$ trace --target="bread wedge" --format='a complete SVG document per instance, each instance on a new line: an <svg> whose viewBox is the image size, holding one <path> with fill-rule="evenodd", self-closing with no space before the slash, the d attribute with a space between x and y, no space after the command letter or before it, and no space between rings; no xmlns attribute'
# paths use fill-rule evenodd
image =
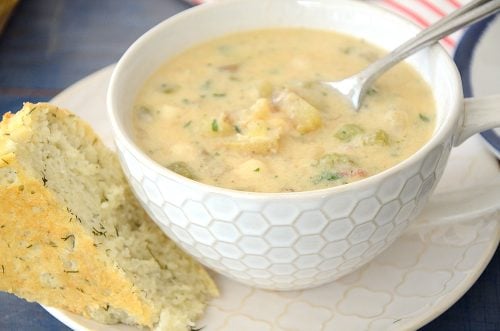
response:
<svg viewBox="0 0 500 331"><path fill-rule="evenodd" d="M168 331L189 330L200 316L210 298L219 295L216 286L203 267L181 250L150 220L133 195L122 172L116 156L106 148L90 127L72 113L44 103L35 104L27 103L15 115L7 113L0 124L0 289L28 300L67 310L104 323L123 323Z"/></svg>

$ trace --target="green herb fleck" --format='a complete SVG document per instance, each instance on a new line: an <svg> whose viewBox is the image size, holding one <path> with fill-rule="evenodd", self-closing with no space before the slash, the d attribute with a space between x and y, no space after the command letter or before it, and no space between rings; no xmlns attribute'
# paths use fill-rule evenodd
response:
<svg viewBox="0 0 500 331"><path fill-rule="evenodd" d="M378 90L373 87L370 87L366 92L367 95L370 96L374 95L378 93Z"/></svg>
<svg viewBox="0 0 500 331"><path fill-rule="evenodd" d="M158 265L161 268L159 269L165 270L169 268L167 266L160 263L160 262L155 256L152 252L149 246L147 244L146 247L149 253L153 259Z"/></svg>
<svg viewBox="0 0 500 331"><path fill-rule="evenodd" d="M389 135L383 130L380 129L376 131L376 132L368 134L363 137L363 144L366 145L379 145L384 146L389 145Z"/></svg>
<svg viewBox="0 0 500 331"><path fill-rule="evenodd" d="M67 208L68 213L69 213L77 220L81 223L82 223L82 220L77 215L73 213L71 209ZM72 218L70 218L70 223L72 220Z"/></svg>
<svg viewBox="0 0 500 331"><path fill-rule="evenodd" d="M340 51L344 54L348 55L352 53L353 51L353 47L344 47L346 48L341 48Z"/></svg>
<svg viewBox="0 0 500 331"><path fill-rule="evenodd" d="M98 230L94 227L92 227L92 233L96 236L102 236L106 237L106 231L100 231Z"/></svg>
<svg viewBox="0 0 500 331"><path fill-rule="evenodd" d="M31 244L26 247L28 249L32 247L34 245Z"/></svg>
<svg viewBox="0 0 500 331"><path fill-rule="evenodd" d="M219 128L218 123L216 119L213 119L213 120L211 124L211 128L213 132L218 132Z"/></svg>
<svg viewBox="0 0 500 331"><path fill-rule="evenodd" d="M336 172L328 171L323 171L318 175L312 178L312 182L315 184L319 184L320 182L327 181L334 181L342 178L342 175Z"/></svg>
<svg viewBox="0 0 500 331"><path fill-rule="evenodd" d="M206 90L210 89L212 85L212 81L211 80L207 80L201 85L201 89Z"/></svg>
<svg viewBox="0 0 500 331"><path fill-rule="evenodd" d="M42 174L42 178L43 186L47 187L45 186L47 186L48 179L47 179L45 174L43 172Z"/></svg>
<svg viewBox="0 0 500 331"><path fill-rule="evenodd" d="M256 172L260 172L260 168L258 168L260 167L256 168L252 171Z"/></svg>
<svg viewBox="0 0 500 331"><path fill-rule="evenodd" d="M226 44L222 44L224 45L221 45L217 47L218 51L225 54L229 52L231 50L231 46Z"/></svg>
<svg viewBox="0 0 500 331"><path fill-rule="evenodd" d="M242 132L239 126L235 125L234 128L237 133L241 133Z"/></svg>
<svg viewBox="0 0 500 331"><path fill-rule="evenodd" d="M167 168L173 171L182 176L195 180L197 178L196 177L190 167L184 162L180 161L181 162L174 162L168 165Z"/></svg>
<svg viewBox="0 0 500 331"><path fill-rule="evenodd" d="M2 158L1 160L7 165L9 165L9 162Z"/></svg>
<svg viewBox="0 0 500 331"><path fill-rule="evenodd" d="M60 238L65 241L72 237L74 238L74 235L71 234L65 237Z"/></svg>
<svg viewBox="0 0 500 331"><path fill-rule="evenodd" d="M430 118L427 116L421 113L419 113L419 117L421 121L422 120L424 122L430 122Z"/></svg>
<svg viewBox="0 0 500 331"><path fill-rule="evenodd" d="M324 155L318 160L316 165L325 169L333 169L334 167L343 166L350 166L355 165L355 163L349 156L345 154L334 153L330 153Z"/></svg>
<svg viewBox="0 0 500 331"><path fill-rule="evenodd" d="M186 122L183 126L185 128L189 127L192 123L191 119L190 121Z"/></svg>
<svg viewBox="0 0 500 331"><path fill-rule="evenodd" d="M171 83L162 83L160 86L161 93L162 92L166 94L171 94L179 90L179 85Z"/></svg>
<svg viewBox="0 0 500 331"><path fill-rule="evenodd" d="M226 93L213 93L212 96L217 97L225 97L226 95Z"/></svg>
<svg viewBox="0 0 500 331"><path fill-rule="evenodd" d="M138 111L139 119L141 120L148 121L148 122L153 120L154 115L152 110L149 108L145 106L141 106L140 108L139 106L139 113Z"/></svg>
<svg viewBox="0 0 500 331"><path fill-rule="evenodd" d="M2 274L5 274L5 267L2 263L1 267L2 269Z"/></svg>
<svg viewBox="0 0 500 331"><path fill-rule="evenodd" d="M350 141L356 136L364 132L364 130L359 126L355 124L345 124L335 133L335 137L340 140L345 142L349 142Z"/></svg>
<svg viewBox="0 0 500 331"><path fill-rule="evenodd" d="M79 273L79 270L64 270L65 273Z"/></svg>

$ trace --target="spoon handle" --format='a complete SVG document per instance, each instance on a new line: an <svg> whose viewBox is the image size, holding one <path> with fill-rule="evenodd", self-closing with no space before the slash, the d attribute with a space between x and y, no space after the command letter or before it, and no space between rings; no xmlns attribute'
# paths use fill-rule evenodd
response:
<svg viewBox="0 0 500 331"><path fill-rule="evenodd" d="M401 45L386 56L371 64L357 75L358 81L363 83L363 87L367 88L382 74L397 63L421 49L434 43L446 36L482 18L499 10L500 8L500 0L475 0L460 9L443 18ZM360 91L359 100L361 101L366 91Z"/></svg>

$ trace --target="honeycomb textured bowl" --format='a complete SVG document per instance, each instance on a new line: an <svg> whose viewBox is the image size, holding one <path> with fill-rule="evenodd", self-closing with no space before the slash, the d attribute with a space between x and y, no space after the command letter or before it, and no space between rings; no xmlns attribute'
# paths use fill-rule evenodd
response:
<svg viewBox="0 0 500 331"><path fill-rule="evenodd" d="M400 235L423 208L441 175L446 163L460 118L462 99L460 80L453 62L440 46L435 46L412 57L408 60L431 86L436 96L437 114L436 129L431 140L411 157L393 168L361 181L339 187L309 192L277 193L252 193L213 187L184 178L160 166L143 153L133 141L130 114L137 90L152 72L170 57L193 45L223 34L242 30L280 26L300 26L336 30L358 36L390 50L417 32L418 28L401 18L384 10L358 1L230 0L214 4L203 5L187 11L165 21L141 37L124 55L114 70L108 92L108 107L115 141L124 170L135 193L147 211L164 232L205 265L233 279L253 286L270 289L285 290L308 288L332 281L364 265L384 250Z"/></svg>
<svg viewBox="0 0 500 331"><path fill-rule="evenodd" d="M209 267L243 283L270 289L296 289L315 286L334 280L352 271L373 258L389 246L406 228L409 223L421 209L444 168L450 145L449 141L437 147L423 160L384 180L377 186L368 186L362 190L351 190L330 196L305 198L299 197L256 199L252 196L235 198L230 194L195 191L146 167L122 146L118 145L126 174L135 192L153 218L165 232L191 254Z"/></svg>

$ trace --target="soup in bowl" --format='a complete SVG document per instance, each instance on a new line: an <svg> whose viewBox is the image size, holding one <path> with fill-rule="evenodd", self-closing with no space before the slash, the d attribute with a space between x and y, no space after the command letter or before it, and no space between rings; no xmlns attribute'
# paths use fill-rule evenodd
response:
<svg viewBox="0 0 500 331"><path fill-rule="evenodd" d="M451 148L479 129L500 124L498 117L492 120L492 112L478 117L468 116L474 107L471 101L465 114L459 74L448 54L438 45L419 52L376 82L359 113L349 110L343 101L313 86L318 79L338 79L353 73L374 59L418 33L419 27L385 10L359 1L234 0L199 6L164 21L137 40L122 57L114 70L108 91L108 109L121 162L134 192L153 219L173 240L207 266L233 279L257 287L281 290L302 289L332 281L364 265L389 246L421 211L442 174ZM235 43L245 50L237 57L216 58L235 52ZM273 51L281 56L267 65ZM265 50L255 50L267 40L269 44ZM316 64L315 53L325 61ZM288 48L293 42L297 51ZM321 45L312 44L315 37ZM312 52L307 54L309 42Z"/></svg>
<svg viewBox="0 0 500 331"><path fill-rule="evenodd" d="M265 192L288 192L312 190L346 184L378 173L402 161L419 149L430 137L434 128L435 107L431 89L421 76L408 64L402 62L385 75L370 88L360 111L355 111L344 97L321 86L316 82L343 78L359 71L385 53L364 40L329 31L293 28L281 28L235 33L184 51L163 65L142 87L135 102L132 120L137 144L155 161L184 176L207 184L246 191Z"/></svg>

